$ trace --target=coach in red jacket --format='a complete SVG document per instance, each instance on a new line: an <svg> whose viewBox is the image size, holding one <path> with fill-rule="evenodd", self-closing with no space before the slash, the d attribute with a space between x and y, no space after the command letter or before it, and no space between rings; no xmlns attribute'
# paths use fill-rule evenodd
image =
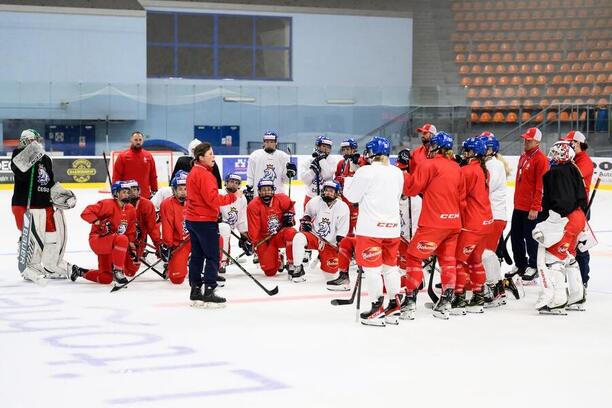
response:
<svg viewBox="0 0 612 408"><path fill-rule="evenodd" d="M194 150L194 164L187 178L187 195L184 212L186 223L186 227L190 234L192 249L191 258L189 264L189 278L191 289L190 299L194 306L221 306L225 303L225 299L215 294L219 267L219 235L218 220L221 206L231 204L243 195L239 189L235 193L219 194L216 179L212 171L215 157L210 143L201 143ZM204 293L201 292L203 283L205 287ZM205 260L204 278L202 272L204 265Z"/></svg>
<svg viewBox="0 0 612 408"><path fill-rule="evenodd" d="M544 153L540 150L539 146L542 139L542 132L536 127L528 129L522 136L524 140L524 150L519 159L515 183L514 206L511 223L511 242L515 267L509 276L513 275L518 273L524 280L531 280L537 275L537 243L531 235L535 225L539 222L538 217L542 209L543 177L549 167L548 160Z"/></svg>
<svg viewBox="0 0 612 408"><path fill-rule="evenodd" d="M112 178L113 182L120 180L129 180L133 179L137 181L141 190L141 197L148 199L158 190L157 175L154 159L152 155L142 147L144 142L144 135L137 131L132 133L130 140L130 148L124 151L120 152L114 164Z"/></svg>

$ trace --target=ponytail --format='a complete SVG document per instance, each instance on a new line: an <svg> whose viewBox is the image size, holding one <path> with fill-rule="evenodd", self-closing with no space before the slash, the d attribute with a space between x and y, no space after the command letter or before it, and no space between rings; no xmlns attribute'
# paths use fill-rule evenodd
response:
<svg viewBox="0 0 612 408"><path fill-rule="evenodd" d="M486 166L486 157L484 156L477 158L483 171L485 178L485 184L487 191L489 188L489 172Z"/></svg>
<svg viewBox="0 0 612 408"><path fill-rule="evenodd" d="M512 171L508 163L501 153L498 153L494 156L500 161L501 161L504 166L506 177L507 178L511 175L511 171Z"/></svg>

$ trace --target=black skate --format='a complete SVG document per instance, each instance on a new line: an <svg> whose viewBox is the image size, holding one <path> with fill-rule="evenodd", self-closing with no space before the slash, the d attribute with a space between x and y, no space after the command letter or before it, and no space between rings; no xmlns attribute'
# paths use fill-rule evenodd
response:
<svg viewBox="0 0 612 408"><path fill-rule="evenodd" d="M288 279L291 280L293 277L294 272L295 274L295 266L292 264L287 264L286 267Z"/></svg>
<svg viewBox="0 0 612 408"><path fill-rule="evenodd" d="M305 282L306 280L305 273L303 265L298 265L300 266L295 267L295 271L293 273L291 277L292 282L297 283Z"/></svg>
<svg viewBox="0 0 612 408"><path fill-rule="evenodd" d="M416 300L418 292L418 289L411 292L406 293L403 300L401 304L401 311L400 320L414 320L416 312Z"/></svg>
<svg viewBox="0 0 612 408"><path fill-rule="evenodd" d="M570 304L569 301L566 307L566 310L571 311L586 311L585 305L586 303L586 284L584 284L583 297L579 300Z"/></svg>
<svg viewBox="0 0 612 408"><path fill-rule="evenodd" d="M341 271L336 279L327 282L327 289L331 291L350 291L350 283L349 276L348 272L343 272Z"/></svg>
<svg viewBox="0 0 612 408"><path fill-rule="evenodd" d="M463 293L455 294L453 300L451 301L451 305L450 314L459 316L466 315L466 308L467 304L466 299L465 292Z"/></svg>
<svg viewBox="0 0 612 408"><path fill-rule="evenodd" d="M113 267L113 277L116 283L123 285L127 284L128 280L125 276L123 272L123 270L119 269Z"/></svg>
<svg viewBox="0 0 612 408"><path fill-rule="evenodd" d="M511 292L515 299L520 299L520 294L518 289L512 277L508 278L503 279L504 288Z"/></svg>
<svg viewBox="0 0 612 408"><path fill-rule="evenodd" d="M495 284L486 284L485 291L484 302L484 308L491 308L498 307L505 304L505 300L502 294L503 293L503 283L504 282L500 281Z"/></svg>
<svg viewBox="0 0 612 408"><path fill-rule="evenodd" d="M539 308L538 311L540 314L549 315L567 315L567 313L566 309L567 303L558 306L552 307L547 306L549 305L545 305Z"/></svg>
<svg viewBox="0 0 612 408"><path fill-rule="evenodd" d="M385 324L398 325L401 314L401 306L400 295L396 295L393 299L390 300L388 306L384 311L385 317Z"/></svg>
<svg viewBox="0 0 612 408"><path fill-rule="evenodd" d="M372 303L372 307L370 311L364 312L360 314L360 320L363 325L367 325L385 327L385 310L383 307L384 296L380 296L377 301Z"/></svg>
<svg viewBox="0 0 612 408"><path fill-rule="evenodd" d="M225 277L218 274L217 279L217 285L220 287L224 287L225 285L226 279Z"/></svg>
<svg viewBox="0 0 612 408"><path fill-rule="evenodd" d="M83 277L85 273L89 271L76 265L72 265L69 277L74 282L79 277Z"/></svg>
<svg viewBox="0 0 612 408"><path fill-rule="evenodd" d="M192 306L199 306L202 302L203 304L203 297L201 289L201 285L193 285L195 286L191 286L190 297L191 302L192 300Z"/></svg>
<svg viewBox="0 0 612 408"><path fill-rule="evenodd" d="M538 277L539 276L537 268L529 267L525 269L525 271L521 277L523 281L527 281L528 282L532 281Z"/></svg>
<svg viewBox="0 0 612 408"><path fill-rule="evenodd" d="M433 316L440 319L449 320L449 314L451 307L451 301L453 297L454 293L454 289L446 289L433 308Z"/></svg>
<svg viewBox="0 0 612 408"><path fill-rule="evenodd" d="M256 251L255 253L254 251L252 260L253 264L258 264L259 262L258 255Z"/></svg>
<svg viewBox="0 0 612 408"><path fill-rule="evenodd" d="M522 278L522 277L525 273L526 267L518 268L519 267L514 267L511 271L505 274L504 276L506 279L510 279L517 275Z"/></svg>
<svg viewBox="0 0 612 408"><path fill-rule="evenodd" d="M468 313L484 313L484 303L485 303L483 290L482 289L479 291L474 291L470 300L466 307Z"/></svg>
<svg viewBox="0 0 612 408"><path fill-rule="evenodd" d="M206 307L213 308L218 308L225 307L226 299L215 294L215 288L211 286L206 286L202 297L204 303Z"/></svg>

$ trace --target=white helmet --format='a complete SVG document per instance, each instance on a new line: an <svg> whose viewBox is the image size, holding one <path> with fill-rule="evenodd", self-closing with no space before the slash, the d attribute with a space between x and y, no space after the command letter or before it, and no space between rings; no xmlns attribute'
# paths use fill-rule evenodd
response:
<svg viewBox="0 0 612 408"><path fill-rule="evenodd" d="M31 143L32 141L36 141L42 144L43 143L43 139L42 137L36 130L32 129L25 129L27 130L23 130L20 136L20 144L23 148L24 147Z"/></svg>
<svg viewBox="0 0 612 408"><path fill-rule="evenodd" d="M189 143L188 148L188 152L192 157L194 154L194 150L198 145L202 143L199 139L195 138Z"/></svg>

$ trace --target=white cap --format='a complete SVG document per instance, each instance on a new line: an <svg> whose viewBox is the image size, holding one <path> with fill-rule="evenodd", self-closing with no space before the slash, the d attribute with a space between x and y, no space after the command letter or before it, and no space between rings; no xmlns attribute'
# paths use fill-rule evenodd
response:
<svg viewBox="0 0 612 408"><path fill-rule="evenodd" d="M579 131L570 131L565 138L561 139L567 141L575 141L579 143L586 143L586 138L584 134L583 134Z"/></svg>
<svg viewBox="0 0 612 408"><path fill-rule="evenodd" d="M196 138L189 143L188 147L188 151L190 155L193 155L194 153L194 149L203 142Z"/></svg>

